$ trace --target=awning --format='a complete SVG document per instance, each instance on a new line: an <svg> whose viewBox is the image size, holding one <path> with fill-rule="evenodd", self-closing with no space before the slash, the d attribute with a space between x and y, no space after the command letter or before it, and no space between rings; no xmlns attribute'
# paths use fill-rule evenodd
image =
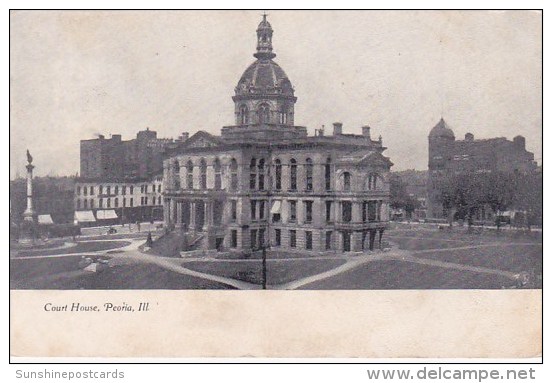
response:
<svg viewBox="0 0 552 383"><path fill-rule="evenodd" d="M88 210L86 211L75 211L75 221L80 222L96 222L96 220L92 211Z"/></svg>
<svg viewBox="0 0 552 383"><path fill-rule="evenodd" d="M105 219L117 219L118 217L115 211L113 210L98 210L96 213L96 217L98 220Z"/></svg>
<svg viewBox="0 0 552 383"><path fill-rule="evenodd" d="M41 224L52 224L54 223L50 215L49 214L46 214L42 215L38 215L38 223Z"/></svg>
<svg viewBox="0 0 552 383"><path fill-rule="evenodd" d="M271 214L280 214L281 208L281 201L279 200L277 200L273 202L271 209Z"/></svg>

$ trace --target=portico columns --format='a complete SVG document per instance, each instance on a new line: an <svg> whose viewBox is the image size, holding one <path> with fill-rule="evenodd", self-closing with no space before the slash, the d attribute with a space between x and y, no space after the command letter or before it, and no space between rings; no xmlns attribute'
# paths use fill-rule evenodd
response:
<svg viewBox="0 0 552 383"><path fill-rule="evenodd" d="M189 207L190 205L189 212L190 215L189 220L189 227L190 231L195 231L196 229L196 202L192 200L192 201L189 202Z"/></svg>

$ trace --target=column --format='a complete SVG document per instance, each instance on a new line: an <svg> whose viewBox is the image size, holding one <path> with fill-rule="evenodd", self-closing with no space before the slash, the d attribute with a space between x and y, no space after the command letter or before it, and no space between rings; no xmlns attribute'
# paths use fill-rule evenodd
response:
<svg viewBox="0 0 552 383"><path fill-rule="evenodd" d="M177 201L176 206L176 227L178 228L182 228L182 201Z"/></svg>
<svg viewBox="0 0 552 383"><path fill-rule="evenodd" d="M167 226L168 226L170 218L170 204L168 199L164 199L163 202L163 217L164 225Z"/></svg>
<svg viewBox="0 0 552 383"><path fill-rule="evenodd" d="M362 251L362 232L359 231L355 231L351 233L351 250L354 252L358 252Z"/></svg>
<svg viewBox="0 0 552 383"><path fill-rule="evenodd" d="M190 215L189 220L189 230L191 231L195 231L196 229L196 202L192 200L192 201L189 202L189 207L190 205L189 212Z"/></svg>
<svg viewBox="0 0 552 383"><path fill-rule="evenodd" d="M34 222L34 217L33 219L34 213L33 207L32 192L32 186L33 172L34 166L30 162L32 158L26 166L27 172L27 207L23 215L25 221L29 221Z"/></svg>
<svg viewBox="0 0 552 383"><path fill-rule="evenodd" d="M169 222L172 224L174 224L176 220L175 213L176 215L176 201L173 197L172 199L171 197L169 206L170 210L169 217Z"/></svg>

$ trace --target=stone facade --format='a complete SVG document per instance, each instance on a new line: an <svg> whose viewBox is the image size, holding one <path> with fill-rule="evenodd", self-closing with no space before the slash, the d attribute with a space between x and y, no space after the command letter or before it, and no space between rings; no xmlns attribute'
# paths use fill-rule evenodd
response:
<svg viewBox="0 0 552 383"><path fill-rule="evenodd" d="M470 172L489 172L498 171L507 173L518 172L529 174L536 171L537 165L534 159L534 154L526 150L524 137L518 135L510 141L504 137L485 139L475 139L473 133L467 133L463 140L456 140L454 133L442 118L431 131L428 137L429 142L428 181L428 217L442 219L446 218L446 213L443 208L441 200L440 186L446 176ZM490 212L480 219L491 219Z"/></svg>
<svg viewBox="0 0 552 383"><path fill-rule="evenodd" d="M223 127L220 137L201 131L167 151L163 165L164 177L164 219L167 226L181 231L203 233L202 248L245 252L268 245L274 250L310 252L361 251L375 246L389 223L389 173L392 162L382 154L385 149L380 138L372 141L369 127L362 127L362 134L343 134L341 123L335 123L333 135L325 135L321 129L313 136L308 136L306 127L294 126L294 90L284 71L272 59L276 56L272 51L272 28L264 16L257 30L258 42L255 62L245 71L239 81L233 98L236 118L235 125Z"/></svg>

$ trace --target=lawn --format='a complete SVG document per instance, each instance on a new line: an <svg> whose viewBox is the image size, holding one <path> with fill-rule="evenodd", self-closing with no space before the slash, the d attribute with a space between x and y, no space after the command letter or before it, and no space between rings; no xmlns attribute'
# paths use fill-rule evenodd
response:
<svg viewBox="0 0 552 383"><path fill-rule="evenodd" d="M276 260L267 260L267 284L274 285L286 283L302 278L320 273L337 267L346 261L331 259L324 260L295 259L282 261ZM191 261L183 262L182 266L192 270L240 280L251 283L258 284L262 283L262 260L249 260L247 261L212 261L208 262L200 261Z"/></svg>
<svg viewBox="0 0 552 383"><path fill-rule="evenodd" d="M85 290L108 289L112 290L123 289L176 289L180 290L189 289L233 289L233 287L220 283L180 274L149 264L130 264L115 266L97 273L91 273L79 270L75 267L78 260L62 258L64 262L56 264L56 273L45 273L41 275L34 274L28 278L20 279L13 278L10 282L10 289L49 289L72 290ZM32 266L46 268L48 263ZM50 263L54 259L45 259Z"/></svg>
<svg viewBox="0 0 552 383"><path fill-rule="evenodd" d="M516 284L509 278L493 275L442 268L394 260L376 261L367 263L348 272L340 274L330 278L304 285L299 289L325 290L386 289L499 289L512 286Z"/></svg>
<svg viewBox="0 0 552 383"><path fill-rule="evenodd" d="M62 249L55 249L36 251L20 251L17 256L36 256L51 255L64 254L81 253L99 251L103 251L107 250L114 249L126 246L131 243L127 241L103 241L99 242L78 242L76 246L66 248Z"/></svg>

